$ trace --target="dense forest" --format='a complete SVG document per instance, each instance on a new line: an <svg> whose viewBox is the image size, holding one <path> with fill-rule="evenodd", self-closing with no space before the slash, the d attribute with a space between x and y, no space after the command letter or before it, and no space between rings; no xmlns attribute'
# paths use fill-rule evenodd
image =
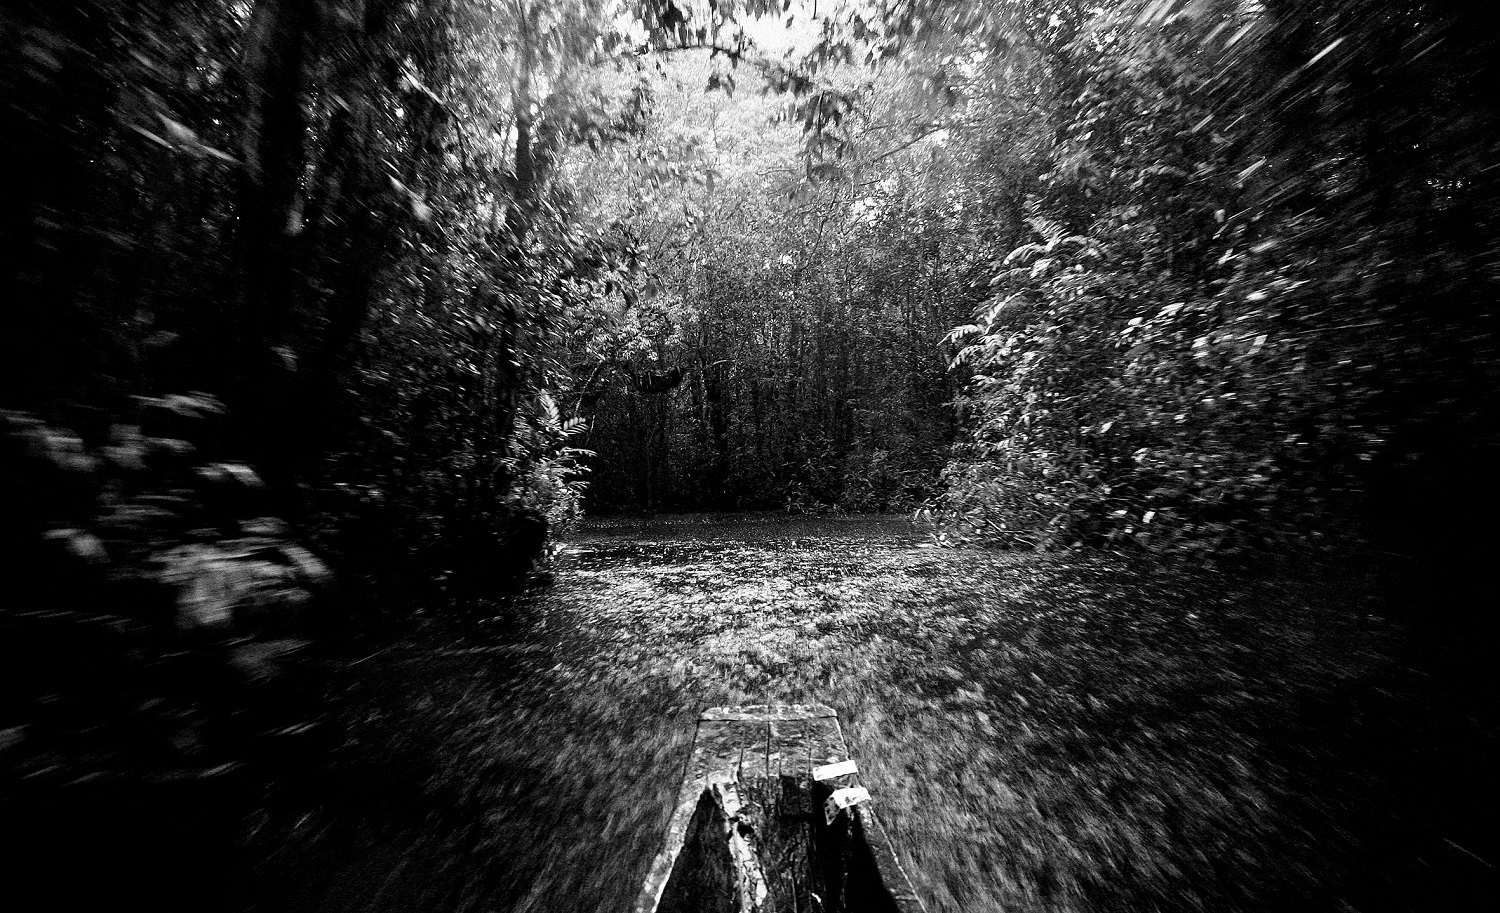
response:
<svg viewBox="0 0 1500 913"><path fill-rule="evenodd" d="M110 821L96 839L124 841L142 794L159 809L152 837L196 860L201 796L295 789L297 760L316 750L317 657L410 607L489 599L532 580L583 516L695 510L910 514L944 547L1107 550L1192 566L1250 564L1263 555L1399 554L1451 584L1493 554L1500 390L1500 30L1460 0L706 0L11 0L0 13L1 293L7 303L0 340L0 565L10 587L0 614L0 811L38 834L86 814ZM1456 610L1448 622L1465 638L1473 614Z"/></svg>
<svg viewBox="0 0 1500 913"><path fill-rule="evenodd" d="M945 541L1018 545L1120 544L1200 554L1326 536L1413 488L1480 465L1493 453L1493 79L1487 30L1444 4L1095 3L896 4L817 10L763 4L287 3L21 3L5 22L16 51L6 69L12 317L4 362L13 440L32 440L56 467L153 462L251 468L276 514L337 560L415 550L434 568L456 567L502 542L514 573L587 502L597 510L692 508L922 510ZM148 538L172 507L120 515L141 488L170 490L162 465L84 511L118 517L109 536ZM29 525L98 535L47 498Z"/></svg>

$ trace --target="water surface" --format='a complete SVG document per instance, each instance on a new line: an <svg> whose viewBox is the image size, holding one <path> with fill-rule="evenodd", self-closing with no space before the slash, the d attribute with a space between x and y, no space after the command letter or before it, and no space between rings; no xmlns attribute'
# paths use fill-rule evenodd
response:
<svg viewBox="0 0 1500 913"><path fill-rule="evenodd" d="M499 638L473 634L485 626L435 624L344 674L340 708L348 718L337 789L264 871L278 904L323 909L395 910L612 911L628 908L661 841L699 710L714 704L818 701L839 710L851 751L930 911L1399 909L1432 900L1433 880L1414 876L1411 840L1373 846L1367 838L1405 828L1372 744L1392 703L1376 693L1392 674L1390 630L1352 607L1353 591L1335 586L1229 583L1216 575L1158 571L1099 556L954 551L934 548L904 519L687 516L591 523L565 546L551 585L536 593Z"/></svg>

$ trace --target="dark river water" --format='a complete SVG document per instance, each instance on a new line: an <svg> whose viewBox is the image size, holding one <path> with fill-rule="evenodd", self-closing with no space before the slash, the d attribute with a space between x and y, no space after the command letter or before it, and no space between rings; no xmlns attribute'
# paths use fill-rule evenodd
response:
<svg viewBox="0 0 1500 913"><path fill-rule="evenodd" d="M938 550L902 518L803 519L759 514L591 523L558 556L552 582L521 602L493 608L494 623L433 621L338 675L332 709L343 734L326 790L304 810L261 828L267 860L256 874L266 909L609 912L628 908L660 843L700 709L719 704L814 701L833 705L887 827L929 911L1441 909L1473 885L1494 884L1472 847L1436 826L1410 782L1428 769L1411 765L1414 719L1443 728L1446 710L1423 705L1398 657L1400 630L1365 611L1370 593L1346 580L1247 582L1096 557Z"/></svg>

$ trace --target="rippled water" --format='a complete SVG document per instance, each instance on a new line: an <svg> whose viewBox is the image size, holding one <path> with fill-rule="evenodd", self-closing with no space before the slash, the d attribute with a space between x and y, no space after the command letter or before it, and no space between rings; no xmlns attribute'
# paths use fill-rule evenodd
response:
<svg viewBox="0 0 1500 913"><path fill-rule="evenodd" d="M1097 557L961 552L933 548L902 518L795 519L770 516L677 518L592 524L566 546L552 584L528 602L508 641L479 638L439 625L345 672L339 706L347 731L330 797L303 820L263 871L273 905L314 909L609 911L627 909L660 842L700 708L714 704L819 701L839 709L851 750L929 910L1321 910L1428 889L1391 861L1406 851L1369 849L1365 833L1400 827L1371 758L1370 693L1390 668L1386 629L1367 623L1331 588L1228 584L1209 575L1163 574Z"/></svg>

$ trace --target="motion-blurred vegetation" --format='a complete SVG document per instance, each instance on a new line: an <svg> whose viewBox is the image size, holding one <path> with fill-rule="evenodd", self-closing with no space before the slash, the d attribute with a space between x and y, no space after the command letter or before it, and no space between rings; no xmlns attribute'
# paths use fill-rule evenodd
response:
<svg viewBox="0 0 1500 913"><path fill-rule="evenodd" d="M476 0L24 0L0 10L0 169L7 181L0 227L6 329L0 335L5 579L0 757L4 826L32 846L16 864L59 882L54 904L154 882L173 858L195 876L164 879L174 904L201 888L233 890L218 874L244 816L290 778L285 756L307 772L319 694L319 643L358 632L402 594L488 597L519 581L543 554L548 536L576 522L581 491L577 414L563 415L550 391L568 383L558 351L565 319L600 296L581 289L620 268L618 232L577 219L557 167L567 148L612 145L638 131L639 95L606 87L605 78L653 47L690 40L671 4L493 4ZM71 884L72 849L119 864Z"/></svg>
<svg viewBox="0 0 1500 913"><path fill-rule="evenodd" d="M1494 499L1457 506L1496 455L1497 340L1494 301L1500 202L1494 162L1500 150L1494 37L1457 4L1338 2L1317 3L1034 4L1040 13L1015 52L969 67L970 129L963 133L964 203L993 209L988 288L976 296L976 321L950 333L955 363L972 378L960 403L966 426L932 515L945 538L1017 544L1118 543L1199 555L1270 544L1305 546L1338 534L1343 524L1443 538L1464 515L1493 526Z"/></svg>
<svg viewBox="0 0 1500 913"><path fill-rule="evenodd" d="M385 609L484 601L525 579L585 508L917 511L944 544L1135 549L1197 560L1353 538L1461 565L1487 553L1497 521L1496 315L1500 32L1458 0L878 0L862 2L607 0L11 0L0 12L0 251L0 470L5 514L0 566L10 588L0 615L0 812L43 834L32 855L59 863L80 836L55 809L109 806L116 845L155 801L182 851L236 840L228 821L291 782L287 760L315 742L322 645L373 629ZM228 794L213 839L193 839L199 796Z"/></svg>

